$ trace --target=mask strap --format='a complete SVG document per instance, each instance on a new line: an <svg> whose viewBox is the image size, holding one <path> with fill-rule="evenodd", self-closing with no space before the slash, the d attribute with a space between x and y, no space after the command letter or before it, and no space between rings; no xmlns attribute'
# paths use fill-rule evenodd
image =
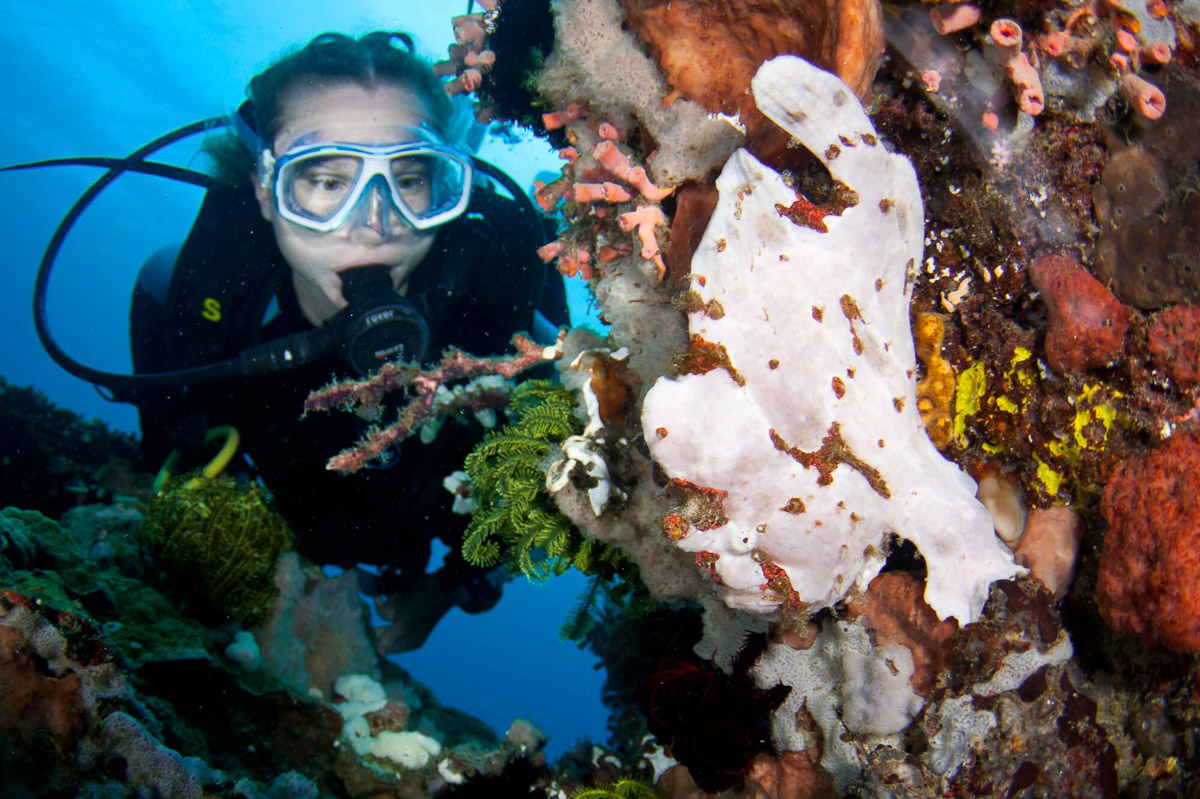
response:
<svg viewBox="0 0 1200 799"><path fill-rule="evenodd" d="M228 121L235 134L247 147L250 151L257 154L256 163L260 185L264 190L269 190L274 171L275 159L271 150L266 144L256 130L251 120L253 105L251 101L247 100L242 103L236 111L229 115Z"/></svg>
<svg viewBox="0 0 1200 799"><path fill-rule="evenodd" d="M229 115L229 123L238 137L248 148L252 152L257 153L264 149L265 144L253 124L250 117L254 105L248 100L241 104L237 110Z"/></svg>

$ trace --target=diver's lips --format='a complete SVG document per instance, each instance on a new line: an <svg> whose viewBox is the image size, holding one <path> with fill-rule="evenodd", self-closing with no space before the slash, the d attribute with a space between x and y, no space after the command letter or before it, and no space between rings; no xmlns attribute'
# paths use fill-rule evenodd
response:
<svg viewBox="0 0 1200 799"><path fill-rule="evenodd" d="M365 263L351 264L340 266L335 269L335 272L340 275L350 270L371 267L381 267L389 269L393 268L392 265L380 262L367 262Z"/></svg>

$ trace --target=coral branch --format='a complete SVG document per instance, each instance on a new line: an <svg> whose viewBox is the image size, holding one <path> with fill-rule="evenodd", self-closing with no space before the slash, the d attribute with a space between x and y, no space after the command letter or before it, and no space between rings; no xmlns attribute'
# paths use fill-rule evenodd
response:
<svg viewBox="0 0 1200 799"><path fill-rule="evenodd" d="M1171 61L1172 53L1169 45L1164 42L1155 42L1141 49L1140 56L1144 63L1155 65L1165 65Z"/></svg>
<svg viewBox="0 0 1200 799"><path fill-rule="evenodd" d="M1166 111L1166 100L1162 91L1157 87L1137 75L1127 74L1122 77L1120 86L1122 95L1138 112L1148 119L1155 120L1160 118Z"/></svg>
<svg viewBox="0 0 1200 799"><path fill-rule="evenodd" d="M613 125L607 121L601 123L598 128L598 134L601 139L617 141L623 137L620 131Z"/></svg>
<svg viewBox="0 0 1200 799"><path fill-rule="evenodd" d="M473 52L479 52L483 50L486 41L487 33L484 26L484 15L477 13L453 17L451 21L457 44L467 45Z"/></svg>
<svg viewBox="0 0 1200 799"><path fill-rule="evenodd" d="M980 7L972 3L948 3L933 7L929 12L932 25L938 34L945 35L963 30L976 24L983 15Z"/></svg>
<svg viewBox="0 0 1200 799"><path fill-rule="evenodd" d="M565 195L570 186L569 180L565 176L559 178L548 184L538 180L534 180L534 197L539 207L546 213L551 213L557 204Z"/></svg>
<svg viewBox="0 0 1200 799"><path fill-rule="evenodd" d="M989 32L998 60L1011 80L1016 91L1018 104L1021 110L1033 116L1040 114L1045 106L1044 94L1039 74L1026 54L1022 52L1023 34L1021 26L1014 19L1002 18L994 21L990 27Z"/></svg>
<svg viewBox="0 0 1200 799"><path fill-rule="evenodd" d="M1023 40L1023 32L1020 26L1015 20L1007 18L1001 18L994 21L990 27L989 34L994 44L1006 63L1011 62L1021 51Z"/></svg>
<svg viewBox="0 0 1200 799"><path fill-rule="evenodd" d="M623 187L611 182L602 183L575 183L571 188L570 199L576 202L593 202L598 201L612 203L628 202L631 198L631 194Z"/></svg>
<svg viewBox="0 0 1200 799"><path fill-rule="evenodd" d="M628 156L621 152L611 140L602 140L592 149L592 155L597 162L616 177L625 181L636 188L646 199L657 201L670 195L674 189L662 189L651 182L644 168L640 167L633 167Z"/></svg>
<svg viewBox="0 0 1200 799"><path fill-rule="evenodd" d="M572 121L586 115L584 111L584 107L578 103L569 103L565 109L544 114L542 118L543 126L548 130L555 130L563 127Z"/></svg>
<svg viewBox="0 0 1200 799"><path fill-rule="evenodd" d="M1019 53L1013 60L1006 64L1005 68L1017 91L1018 104L1021 110L1033 116L1040 114L1044 108L1045 104L1044 96L1040 78L1038 73L1024 53Z"/></svg>
<svg viewBox="0 0 1200 799"><path fill-rule="evenodd" d="M508 379L529 368L561 356L562 333L556 346L544 348L523 334L518 334L511 340L518 353L510 357L477 358L452 347L446 352L437 368L427 371L401 364L387 364L366 380L338 382L310 394L305 404L305 413L338 408L378 416L382 396L395 389L410 388L416 393L400 412L397 421L385 428L372 428L360 442L329 460L325 468L345 474L354 473L371 461L383 457L391 447L407 438L423 420L454 413L465 408L493 407L506 401L507 387L501 386L456 393L446 400L436 397L439 388L450 382L485 375L497 375Z"/></svg>
<svg viewBox="0 0 1200 799"><path fill-rule="evenodd" d="M666 269L654 230L656 226L665 224L665 220L661 210L656 206L640 205L636 210L620 215L619 222L623 230L630 231L636 229L642 246L641 253L642 258L655 263L658 270L658 277L661 281L665 275Z"/></svg>

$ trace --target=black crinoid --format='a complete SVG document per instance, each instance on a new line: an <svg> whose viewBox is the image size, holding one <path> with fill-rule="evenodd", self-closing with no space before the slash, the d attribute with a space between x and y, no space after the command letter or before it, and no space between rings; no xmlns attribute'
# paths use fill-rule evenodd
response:
<svg viewBox="0 0 1200 799"><path fill-rule="evenodd" d="M770 738L770 713L784 701L792 688L781 684L768 689L757 688L748 673L766 646L765 635L751 635L733 663L732 674L677 658L663 659L655 671L640 684L637 702L651 731L677 761L685 765L697 786L708 793L717 793L733 787L740 776L748 771L755 756L772 750Z"/></svg>
<svg viewBox="0 0 1200 799"><path fill-rule="evenodd" d="M550 776L548 770L543 766L536 765L529 757L521 756L507 762L499 773L491 774L477 774L466 779L463 783L450 786L438 794L439 799L505 799L509 797L520 797L520 799L549 799L549 795L542 786L549 781Z"/></svg>
<svg viewBox="0 0 1200 799"><path fill-rule="evenodd" d="M537 107L536 77L554 46L554 25L550 0L503 0L494 31L488 38L488 46L496 55L496 63L484 76L483 91L492 102L493 117L500 120L512 120L544 137L548 134L541 122L541 112L553 109ZM555 146L566 146L565 140Z"/></svg>

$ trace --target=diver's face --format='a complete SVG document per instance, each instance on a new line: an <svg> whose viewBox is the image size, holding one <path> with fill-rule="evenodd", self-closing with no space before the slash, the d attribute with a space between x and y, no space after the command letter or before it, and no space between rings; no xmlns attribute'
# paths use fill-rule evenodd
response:
<svg viewBox="0 0 1200 799"><path fill-rule="evenodd" d="M377 189L369 190L358 213L330 232L315 232L282 218L276 210L271 188L262 186L256 176L254 182L263 217L272 224L280 251L292 269L300 305L306 317L316 325L324 322L347 304L342 294L339 273L351 267L373 264L388 264L394 287L401 294L406 293L409 278L433 245L435 231L419 231L404 222ZM277 158L298 142L327 141L369 145L392 144L398 127L416 128L429 121L426 105L416 94L402 87L387 84L366 88L354 83L312 84L289 90L282 98L281 128L271 145Z"/></svg>

